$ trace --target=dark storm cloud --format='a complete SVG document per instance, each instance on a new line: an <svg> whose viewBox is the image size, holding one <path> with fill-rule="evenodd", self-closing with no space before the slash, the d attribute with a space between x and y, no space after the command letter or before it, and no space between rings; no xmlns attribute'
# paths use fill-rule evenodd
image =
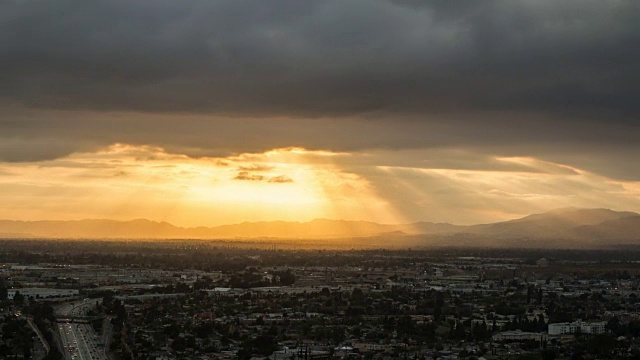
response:
<svg viewBox="0 0 640 360"><path fill-rule="evenodd" d="M640 108L633 91L638 86L640 24L636 21L640 4L634 1L420 1L280 1L266 2L191 0L183 1L26 1L4 1L0 6L0 34L3 97L31 106L73 109L200 112L229 114L318 116L379 111L402 112L457 109L527 109L557 111L603 111L630 115Z"/></svg>
<svg viewBox="0 0 640 360"><path fill-rule="evenodd" d="M115 142L156 145L191 156L221 156L290 146L347 151L376 148L389 149L467 147L492 155L537 156L581 166L621 178L640 178L640 170L619 165L637 155L640 70L640 2L634 1L543 0L465 1L366 0L290 1L187 0L127 1L51 1L1 1L0 7L0 161L27 161L59 157L75 151L93 150Z"/></svg>

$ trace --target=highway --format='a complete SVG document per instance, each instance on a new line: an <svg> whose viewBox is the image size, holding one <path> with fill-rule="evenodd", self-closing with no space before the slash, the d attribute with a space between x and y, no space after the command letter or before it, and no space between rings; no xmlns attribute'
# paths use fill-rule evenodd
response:
<svg viewBox="0 0 640 360"><path fill-rule="evenodd" d="M90 324L68 322L58 322L58 331L64 348L62 349L66 359L71 360L109 360L105 353L105 348L98 348L98 336L93 329ZM56 312L58 319L70 319L85 316L89 310L95 307L96 299L93 299L66 304L57 309Z"/></svg>

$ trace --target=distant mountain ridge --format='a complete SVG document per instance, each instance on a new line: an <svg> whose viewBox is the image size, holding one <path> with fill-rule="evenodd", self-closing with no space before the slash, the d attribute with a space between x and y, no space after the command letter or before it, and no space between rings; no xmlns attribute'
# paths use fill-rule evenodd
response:
<svg viewBox="0 0 640 360"><path fill-rule="evenodd" d="M488 243L490 238L491 244L516 243L520 239L535 239L548 243L550 239L566 239L572 242L582 241L593 244L612 242L631 244L640 244L640 214L632 212L622 212L605 209L564 208L538 214L534 214L518 219L496 223L465 226L442 223L420 222L408 224L381 224L373 222L319 219L307 222L272 221L268 222L251 222L213 227L195 227L191 228L179 227L166 222L158 222L145 219L126 221L103 220L51 221L24 221L0 220L0 238L32 237L55 238L93 238L196 239L243 239L254 238L313 239L385 237L425 237L434 236L463 239L472 243L474 239L484 239L477 244Z"/></svg>
<svg viewBox="0 0 640 360"><path fill-rule="evenodd" d="M618 212L608 209L594 209L562 208L539 214L534 214L518 219L497 223L482 225L474 225L466 228L464 232L469 233L482 234L503 237L517 237L552 238L572 238L587 235L585 231L577 231L577 228L583 226L592 226L593 231L598 231L597 227L602 224L608 221L618 220L629 217L638 216L638 214L631 212Z"/></svg>

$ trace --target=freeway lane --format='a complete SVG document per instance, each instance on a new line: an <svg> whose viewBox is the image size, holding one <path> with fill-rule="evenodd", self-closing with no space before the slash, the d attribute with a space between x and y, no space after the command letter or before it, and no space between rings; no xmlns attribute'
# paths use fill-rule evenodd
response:
<svg viewBox="0 0 640 360"><path fill-rule="evenodd" d="M58 328L64 349L65 359L70 360L108 360L103 348L98 348L96 340L98 336L89 324L69 322L58 323ZM85 316L89 310L95 307L96 299L66 304L57 309L56 313L59 319L80 317Z"/></svg>

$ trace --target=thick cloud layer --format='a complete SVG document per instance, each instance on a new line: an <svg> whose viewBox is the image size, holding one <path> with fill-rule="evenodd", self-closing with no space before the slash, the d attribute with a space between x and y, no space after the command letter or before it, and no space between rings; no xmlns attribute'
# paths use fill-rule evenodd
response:
<svg viewBox="0 0 640 360"><path fill-rule="evenodd" d="M125 0L59 1L12 0L0 2L0 160L19 161L52 158L113 143L156 144L188 155L221 155L291 146L340 151L377 148L467 147L494 154L539 156L592 169L617 177L640 180L640 171L620 165L637 154L640 72L640 3L636 1L542 0L467 1L333 0L316 2L295 0L266 2L195 0L129 1Z"/></svg>
<svg viewBox="0 0 640 360"><path fill-rule="evenodd" d="M633 90L637 89L640 57L638 17L640 6L636 1L488 1L471 4L467 1L385 1L381 0L304 2L298 1L255 2L237 1L146 1L107 0L101 1L4 1L0 7L3 80L2 96L31 106L104 110L177 111L260 115L333 115L385 110L403 112L451 109L523 109L634 114L640 107Z"/></svg>

